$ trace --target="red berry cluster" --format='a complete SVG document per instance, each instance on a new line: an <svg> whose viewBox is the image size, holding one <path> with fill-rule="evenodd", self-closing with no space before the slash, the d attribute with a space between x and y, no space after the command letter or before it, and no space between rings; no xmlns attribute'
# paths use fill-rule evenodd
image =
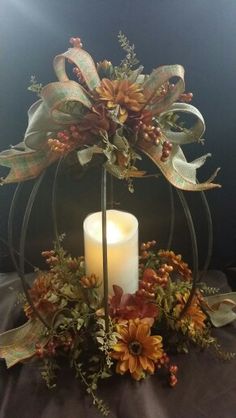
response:
<svg viewBox="0 0 236 418"><path fill-rule="evenodd" d="M168 159L173 146L171 142L167 140L162 143L162 150L161 161L164 162Z"/></svg>
<svg viewBox="0 0 236 418"><path fill-rule="evenodd" d="M39 358L50 357L57 355L59 349L64 349L62 350L67 351L73 348L74 340L72 336L71 335L67 335L60 338L58 337L54 337L45 345L40 344L36 344L36 354Z"/></svg>
<svg viewBox="0 0 236 418"><path fill-rule="evenodd" d="M169 367L170 359L168 355L166 355L168 354L164 352L161 358L159 359L157 365L155 366L159 369L163 367Z"/></svg>
<svg viewBox="0 0 236 418"><path fill-rule="evenodd" d="M184 93L180 95L179 99L181 102L185 102L187 103L191 102L193 97L193 93L191 92L187 92L189 93Z"/></svg>
<svg viewBox="0 0 236 418"><path fill-rule="evenodd" d="M68 130L59 131L57 134L57 139L53 139L53 138L48 139L48 144L53 151L63 154L69 152L75 148L79 144L77 143L83 140L80 132L79 131L79 125L71 125Z"/></svg>
<svg viewBox="0 0 236 418"><path fill-rule="evenodd" d="M156 363L156 368L160 370L163 366L164 367L168 370L168 381L170 386L173 387L177 384L178 381L176 376L178 372L178 366L174 364L170 364L170 359L168 355L164 352L162 357L159 359L157 365Z"/></svg>
<svg viewBox="0 0 236 418"><path fill-rule="evenodd" d="M81 84L85 84L85 80L83 75L81 71L78 67L73 67L73 73L78 79Z"/></svg>
<svg viewBox="0 0 236 418"><path fill-rule="evenodd" d="M140 287L137 293L139 295L151 297L155 297L155 292L156 286L166 287L169 281L169 274L172 270L173 272L173 267L166 264L162 264L155 272L155 270L151 268L147 268L144 270L142 278L140 282Z"/></svg>
<svg viewBox="0 0 236 418"><path fill-rule="evenodd" d="M149 242L143 243L141 245L141 258L144 259L148 258L149 254L149 250L155 246L156 245L156 241L154 240L150 241L147 241Z"/></svg>
<svg viewBox="0 0 236 418"><path fill-rule="evenodd" d="M159 145L160 141L161 133L161 128L150 124L148 125L142 122L144 121L140 120L138 124L138 128L139 128L141 134L145 141L150 142L151 142L156 145Z"/></svg>
<svg viewBox="0 0 236 418"><path fill-rule="evenodd" d="M82 48L83 46L81 39L82 38L76 37L71 37L69 41L72 46L76 48Z"/></svg>
<svg viewBox="0 0 236 418"><path fill-rule="evenodd" d="M173 387L177 384L178 380L176 376L178 372L178 366L173 364L169 366L169 383L171 387Z"/></svg>

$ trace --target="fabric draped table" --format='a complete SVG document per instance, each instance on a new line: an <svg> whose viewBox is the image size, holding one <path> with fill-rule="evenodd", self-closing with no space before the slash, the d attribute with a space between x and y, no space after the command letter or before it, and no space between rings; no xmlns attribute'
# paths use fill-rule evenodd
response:
<svg viewBox="0 0 236 418"><path fill-rule="evenodd" d="M179 366L178 383L174 389L168 387L165 377L161 376L162 372L141 382L132 381L129 376L115 376L102 382L99 389L99 394L111 408L110 418L236 418L236 375L235 370L236 360L225 362L218 360L211 351L200 352L193 349L190 355L182 355L172 356L172 361ZM33 361L17 365L11 369L7 370L4 361L0 359L0 418L97 418L101 417L100 413L92 406L90 397L85 396L81 386L69 368L62 366L58 376L58 383L55 389L48 389L42 379L36 362ZM19 291L21 291L21 285L18 276L14 273L0 273L0 333L23 323L25 319L21 306L17 301ZM236 351L236 322L214 331L225 350ZM222 272L213 270L207 273L206 280L209 285L217 287L223 292L228 290L226 277Z"/></svg>

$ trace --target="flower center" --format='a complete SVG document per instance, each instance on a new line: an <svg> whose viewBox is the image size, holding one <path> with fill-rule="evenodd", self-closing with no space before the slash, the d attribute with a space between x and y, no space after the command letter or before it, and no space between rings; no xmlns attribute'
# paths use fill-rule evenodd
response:
<svg viewBox="0 0 236 418"><path fill-rule="evenodd" d="M129 345L129 351L132 355L136 355L137 356L141 354L142 352L142 345L137 341L132 341Z"/></svg>

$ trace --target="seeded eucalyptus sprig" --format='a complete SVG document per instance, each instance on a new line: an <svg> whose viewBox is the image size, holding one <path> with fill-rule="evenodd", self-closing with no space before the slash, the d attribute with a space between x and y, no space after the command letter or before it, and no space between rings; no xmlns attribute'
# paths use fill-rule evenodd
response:
<svg viewBox="0 0 236 418"><path fill-rule="evenodd" d="M131 74L135 66L136 67L139 63L139 61L136 56L135 48L134 44L131 45L127 37L120 31L118 35L118 40L121 47L124 51L126 53L125 58L121 61L120 65L114 68L115 72L116 78L120 78L129 77Z"/></svg>
<svg viewBox="0 0 236 418"><path fill-rule="evenodd" d="M37 94L38 97L41 97L41 93L43 86L43 84L38 82L35 75L32 75L30 79L30 84L27 89L30 91L31 91Z"/></svg>

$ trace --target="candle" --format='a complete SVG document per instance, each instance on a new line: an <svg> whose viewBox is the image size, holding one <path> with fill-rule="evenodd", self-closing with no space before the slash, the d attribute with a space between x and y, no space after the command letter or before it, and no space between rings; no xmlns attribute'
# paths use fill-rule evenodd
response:
<svg viewBox="0 0 236 418"><path fill-rule="evenodd" d="M138 221L132 214L125 212L114 210L109 210L106 212L107 220L107 245L108 267L108 284L109 294L113 293L112 285L114 284L121 286L125 293L134 293L138 287ZM102 283L103 277L102 239L102 212L97 212L88 216L84 222L84 237L85 257L86 275L94 274L99 277ZM103 290L103 286L101 286L101 291Z"/></svg>

